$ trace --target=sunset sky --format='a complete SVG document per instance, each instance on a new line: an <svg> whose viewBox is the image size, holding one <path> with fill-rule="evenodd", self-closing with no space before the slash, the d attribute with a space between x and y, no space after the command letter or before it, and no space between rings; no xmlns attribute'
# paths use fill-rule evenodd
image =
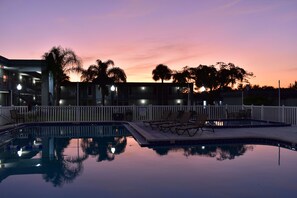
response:
<svg viewBox="0 0 297 198"><path fill-rule="evenodd" d="M165 64L173 70L180 70L185 66L195 67L200 64L211 65L219 61L226 62L231 62L255 74L254 78L250 79L251 84L278 86L279 79L282 87L287 87L297 79L297 0L157 0L53 0L49 1L33 0L0 0L0 25L1 29L0 44L0 55L10 59L41 59L42 55L54 46L60 46L74 50L83 61L84 68L95 63L96 59L106 60L111 59L126 72L128 82L153 82L151 71L160 63ZM78 76L71 75L73 81L79 80Z"/></svg>

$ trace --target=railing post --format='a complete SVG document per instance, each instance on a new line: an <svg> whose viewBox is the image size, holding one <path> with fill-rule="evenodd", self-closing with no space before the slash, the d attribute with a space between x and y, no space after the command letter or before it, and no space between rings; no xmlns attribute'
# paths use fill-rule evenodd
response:
<svg viewBox="0 0 297 198"><path fill-rule="evenodd" d="M284 122L285 122L285 107L286 106L282 105L282 117L281 121Z"/></svg>
<svg viewBox="0 0 297 198"><path fill-rule="evenodd" d="M261 105L261 120L264 120L264 107L265 106Z"/></svg>
<svg viewBox="0 0 297 198"><path fill-rule="evenodd" d="M252 103L251 108L251 118L252 120L254 116L253 115L253 108L254 110L253 105Z"/></svg>
<svg viewBox="0 0 297 198"><path fill-rule="evenodd" d="M228 105L226 103L225 108L225 118L228 119L228 114L227 116L228 109Z"/></svg>
<svg viewBox="0 0 297 198"><path fill-rule="evenodd" d="M151 104L147 107L149 107L149 120L150 120L154 119L152 117L152 105Z"/></svg>
<svg viewBox="0 0 297 198"><path fill-rule="evenodd" d="M132 121L135 120L136 112L137 114L136 109L136 107L133 103L133 107L132 110L133 108Z"/></svg>
<svg viewBox="0 0 297 198"><path fill-rule="evenodd" d="M80 118L80 108L82 107L79 106L74 107L76 108L76 120L77 122L81 121Z"/></svg>

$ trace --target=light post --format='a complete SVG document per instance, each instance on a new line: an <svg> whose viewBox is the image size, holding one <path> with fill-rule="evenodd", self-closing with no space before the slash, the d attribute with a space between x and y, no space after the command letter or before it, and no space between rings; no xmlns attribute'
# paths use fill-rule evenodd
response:
<svg viewBox="0 0 297 198"><path fill-rule="evenodd" d="M242 102L241 101L242 105L242 111L244 108L244 91L249 91L250 87L250 85L248 84L243 88L242 89L242 93L240 94L242 94L241 98Z"/></svg>
<svg viewBox="0 0 297 198"><path fill-rule="evenodd" d="M281 107L280 109L281 105L281 100L280 85L280 79L278 82L278 121L281 121Z"/></svg>
<svg viewBox="0 0 297 198"><path fill-rule="evenodd" d="M22 88L22 85L20 84L17 85L18 95L18 106L20 106L20 98L21 100L20 96L20 92Z"/></svg>

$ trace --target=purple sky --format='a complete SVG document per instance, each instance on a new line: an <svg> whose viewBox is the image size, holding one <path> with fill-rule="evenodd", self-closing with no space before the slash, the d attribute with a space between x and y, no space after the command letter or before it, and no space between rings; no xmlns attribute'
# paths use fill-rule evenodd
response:
<svg viewBox="0 0 297 198"><path fill-rule="evenodd" d="M231 62L255 74L254 78L250 79L251 84L269 85L277 86L278 80L281 80L281 86L286 87L297 79L296 75L297 71L297 0L157 0L79 0L53 0L49 1L33 0L0 0L0 25L1 29L0 46L0 55L9 58L40 59L43 54L54 46L60 46L72 49L82 58L85 69L97 59L105 60L112 59L116 65L124 69L130 82L140 81L145 82L153 82L151 71L160 63L167 64L172 70L180 70L185 66L195 67L201 64L212 65L219 61L226 62ZM79 80L78 76L71 75L74 81Z"/></svg>

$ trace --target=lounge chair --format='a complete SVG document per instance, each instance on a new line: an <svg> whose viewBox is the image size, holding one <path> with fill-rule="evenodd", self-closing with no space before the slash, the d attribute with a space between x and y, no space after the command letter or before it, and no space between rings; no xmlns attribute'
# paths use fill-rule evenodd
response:
<svg viewBox="0 0 297 198"><path fill-rule="evenodd" d="M179 118L180 112L172 112L168 118L167 120L163 121L156 122L150 123L150 127L153 129L158 127L163 124L168 124L172 123L177 122L178 118Z"/></svg>
<svg viewBox="0 0 297 198"><path fill-rule="evenodd" d="M189 136L194 136L201 128L201 135L205 129L203 128L207 127L210 128L213 133L214 131L214 130L211 124L207 123L207 118L209 117L205 114L200 114L202 115L197 115L196 120L193 124L184 126L176 127L175 130L178 135L181 135L187 132Z"/></svg>
<svg viewBox="0 0 297 198"><path fill-rule="evenodd" d="M15 121L15 123L19 123L19 121L23 121L24 123L25 119L24 114L20 114L17 110L10 110L11 119Z"/></svg>
<svg viewBox="0 0 297 198"><path fill-rule="evenodd" d="M181 126L185 126L189 124L190 124L189 121L191 117L192 113L190 112L186 112L182 113L181 117L176 121L178 122L173 123L169 123L160 125L158 126L160 130L160 131L165 132L171 131L173 134L175 131L175 127Z"/></svg>
<svg viewBox="0 0 297 198"><path fill-rule="evenodd" d="M165 111L162 116L161 119L155 120L153 120L143 121L143 123L146 127L147 126L155 122L159 122L166 121L168 120L171 113L171 111Z"/></svg>

